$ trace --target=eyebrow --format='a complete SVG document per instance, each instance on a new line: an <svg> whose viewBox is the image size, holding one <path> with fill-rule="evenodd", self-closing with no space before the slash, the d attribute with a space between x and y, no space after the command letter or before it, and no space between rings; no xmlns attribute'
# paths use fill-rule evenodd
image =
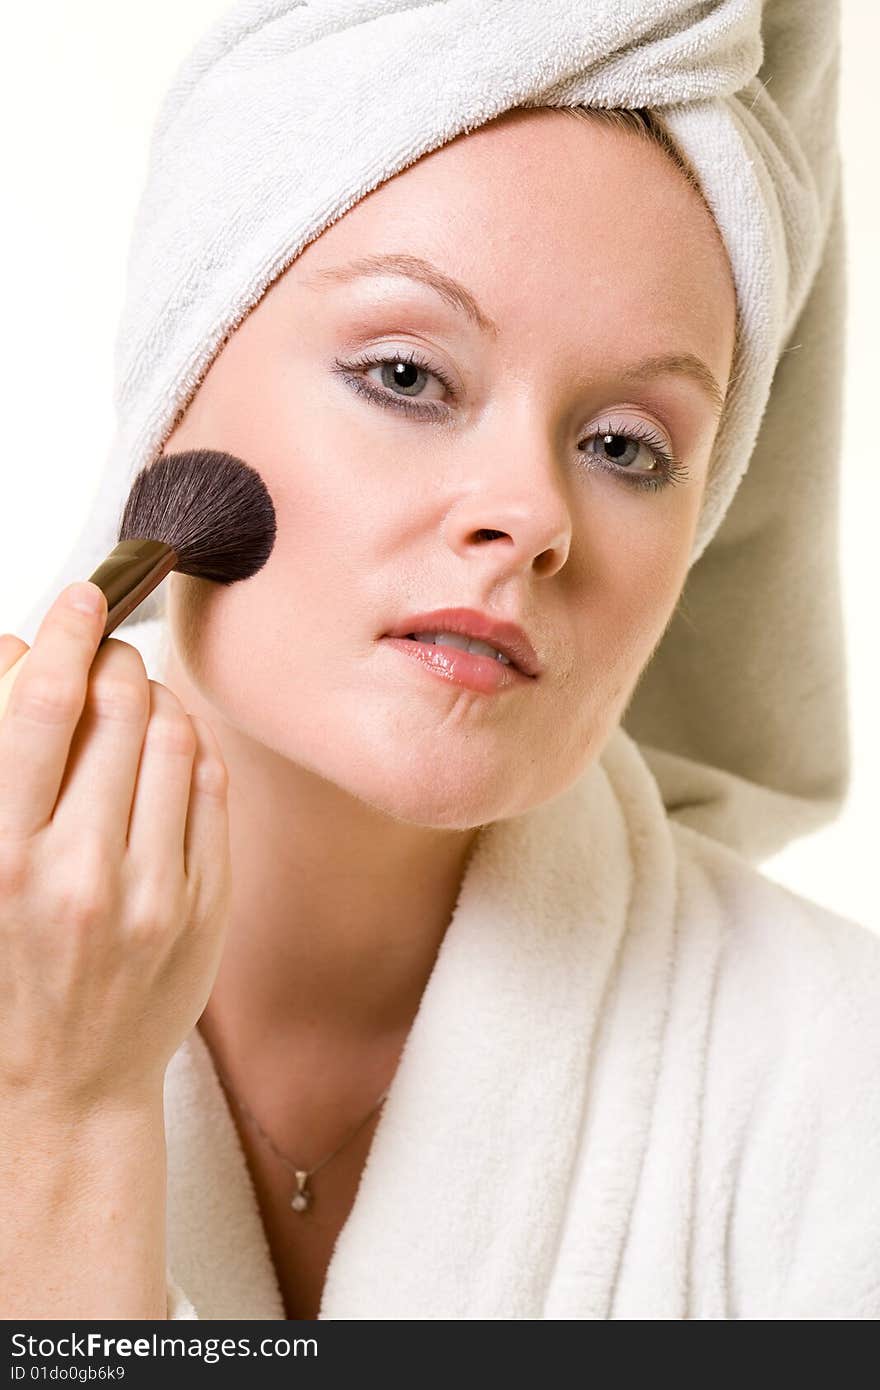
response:
<svg viewBox="0 0 880 1390"><path fill-rule="evenodd" d="M346 283L358 278L377 276L397 275L420 282L437 292L444 301L467 316L470 321L484 333L497 336L500 331L497 324L483 311L470 291L459 282L423 258L401 253L384 253L359 257L342 265L320 269L305 281L306 286L319 280L323 282ZM716 417L720 416L725 400L725 395L706 363L690 352L653 355L624 369L621 374L623 381L640 383L661 375L676 375L688 378L700 386L714 406Z"/></svg>

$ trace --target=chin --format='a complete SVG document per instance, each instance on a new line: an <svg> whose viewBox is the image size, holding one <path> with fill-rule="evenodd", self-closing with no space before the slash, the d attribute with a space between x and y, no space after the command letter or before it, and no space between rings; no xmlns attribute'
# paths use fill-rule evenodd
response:
<svg viewBox="0 0 880 1390"><path fill-rule="evenodd" d="M324 765L321 774L389 818L428 829L464 831L521 814L558 794L575 780L569 769L561 769L555 779L549 778L547 766L538 758L475 763L464 749L462 756L433 760L424 745L405 756L389 753L377 755L372 761L362 754L357 760L349 758L344 768Z"/></svg>

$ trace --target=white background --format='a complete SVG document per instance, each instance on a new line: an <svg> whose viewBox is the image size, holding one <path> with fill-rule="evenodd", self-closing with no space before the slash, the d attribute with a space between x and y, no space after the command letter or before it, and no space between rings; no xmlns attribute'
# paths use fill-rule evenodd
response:
<svg viewBox="0 0 880 1390"><path fill-rule="evenodd" d="M3 160L3 369L4 431L2 469L4 506L0 520L0 631L21 631L18 625L70 548L84 523L111 438L111 374L113 343L122 300L129 234L145 171L148 141L160 100L174 71L206 26L229 7L222 0L151 0L144 5L115 0L43 0L41 4L15 6L5 20L0 90ZM880 683L878 651L876 536L880 501L878 308L878 144L876 132L876 55L880 48L880 8L870 0L843 0L843 62L840 121L847 209L850 283L841 536L850 684L853 779L847 806L834 826L802 840L763 866L764 872L806 896L859 921L880 928L877 861Z"/></svg>

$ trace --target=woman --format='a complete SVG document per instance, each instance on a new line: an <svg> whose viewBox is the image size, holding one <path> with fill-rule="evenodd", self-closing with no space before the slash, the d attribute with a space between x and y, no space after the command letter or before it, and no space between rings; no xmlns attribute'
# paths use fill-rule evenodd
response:
<svg viewBox="0 0 880 1390"><path fill-rule="evenodd" d="M167 1085L169 1316L210 1318L877 1317L880 1111L874 1001L880 973L877 937L771 883L723 843L674 818L622 717L674 616L711 507L724 514L713 466L737 373L743 286L694 174L651 117L531 107L488 118L394 172L321 229L248 305L165 415L159 449L222 448L258 468L277 506L278 538L269 563L251 582L224 589L172 574L164 615L128 627L112 654L120 679L141 682L160 645L165 716L208 723L227 771L232 892L222 959L198 1024L169 1061ZM461 634L493 643L516 669L462 659ZM215 51L247 46L251 33L217 28Z"/></svg>
<svg viewBox="0 0 880 1390"><path fill-rule="evenodd" d="M170 654L163 683L218 731L232 787L234 909L220 972L200 1029L231 1083L279 1148L310 1166L335 1148L391 1081L453 910L479 827L521 814L563 792L600 753L673 609L684 578L717 418L717 400L693 377L668 373L606 409L623 372L643 358L688 346L724 391L732 359L736 305L723 247L705 207L663 152L645 140L556 111L509 115L428 156L360 202L299 255L219 352L165 450L223 446L257 466L279 508L280 542L262 576L220 598L215 588L175 575L169 594ZM378 1115L315 1177L315 1219L290 1226L291 1175L245 1119L242 1133L290 1316L316 1317L331 1247L351 1207ZM413 615L461 607L526 629L540 673L492 694L461 683L442 617L435 675L382 635L425 628ZM607 219L605 199L624 207L634 186L655 210L650 221ZM425 284L426 273L464 281L485 322L475 322L454 291ZM400 269L348 279L343 267L397 255ZM675 419L689 464L668 463ZM228 653L250 649L247 679ZM443 212L471 191L453 224ZM593 275L580 277L587 242ZM593 277L625 292L598 293Z"/></svg>

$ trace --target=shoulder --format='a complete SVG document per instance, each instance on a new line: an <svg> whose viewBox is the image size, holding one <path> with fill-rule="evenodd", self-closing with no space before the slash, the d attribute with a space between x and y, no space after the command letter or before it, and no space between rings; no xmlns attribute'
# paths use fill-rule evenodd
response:
<svg viewBox="0 0 880 1390"><path fill-rule="evenodd" d="M678 917L683 944L694 941L708 963L707 1084L729 1103L734 1093L741 1097L743 1122L752 1127L766 1121L768 1135L774 1132L781 1113L791 1116L792 1133L837 1134L840 1141L874 1149L877 1166L875 1184L880 1194L880 933L773 882L734 852L684 827L675 833L680 840Z"/></svg>
<svg viewBox="0 0 880 1390"><path fill-rule="evenodd" d="M702 1143L708 1167L724 1173L728 1218L725 1244L732 1286L739 1289L739 1316L783 1318L877 1318L880 1308L880 933L786 889L726 848L684 827L677 827L679 912L684 938L711 941L712 978L706 1056Z"/></svg>
<svg viewBox="0 0 880 1390"><path fill-rule="evenodd" d="M672 831L678 850L680 914L702 926L701 918L714 920L725 974L781 1001L787 996L798 1013L809 1002L814 1026L821 1021L813 1006L821 1004L821 1014L843 1009L849 1017L858 1016L880 1029L880 931L844 916L777 883L732 850L683 825L673 824ZM689 901L695 905L695 912L688 912Z"/></svg>

